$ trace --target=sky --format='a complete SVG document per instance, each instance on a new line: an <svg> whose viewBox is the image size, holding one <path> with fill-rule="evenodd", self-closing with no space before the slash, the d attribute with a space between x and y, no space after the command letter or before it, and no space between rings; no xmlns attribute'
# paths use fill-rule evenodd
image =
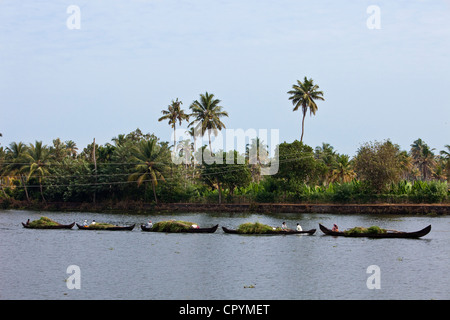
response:
<svg viewBox="0 0 450 320"><path fill-rule="evenodd" d="M315 116L306 115L304 142L314 148L328 142L339 153L354 155L363 143L389 139L407 151L415 139L422 138L437 153L450 143L450 0L350 1L248 0L0 0L0 134L0 145L6 147L12 142L34 143L37 139L50 146L55 138L75 141L80 151L95 139L98 144L111 143L111 139L139 128L144 133L153 133L165 141L171 141L172 128L165 122L158 122L162 110L178 97L185 111L203 92L213 93L230 116L222 120L228 129L278 129L280 142L299 140L301 133L301 112L292 112L293 106L287 93L297 81L309 77L323 90L325 101L318 101L318 110ZM73 20L72 11L66 11L71 4L79 7L79 20ZM68 21L79 21L79 29L68 28ZM376 28L368 28L375 18L379 19ZM379 14L367 9L373 5L377 6Z"/></svg>

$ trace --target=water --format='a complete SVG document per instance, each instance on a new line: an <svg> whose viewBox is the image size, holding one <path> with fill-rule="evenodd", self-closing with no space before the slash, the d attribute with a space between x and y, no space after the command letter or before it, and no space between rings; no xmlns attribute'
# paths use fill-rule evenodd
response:
<svg viewBox="0 0 450 320"><path fill-rule="evenodd" d="M200 299L205 300L228 299L269 300L332 299L450 299L450 278L448 274L450 259L450 217L341 215L329 214L206 214L190 213L173 215L165 214L151 216L89 213L68 213L17 211L0 211L0 299ZM150 218L153 222L175 218L195 222L204 227L216 225L233 228L244 222L259 222L280 226L284 220L293 229L298 221L304 230L316 228L316 235L262 236L251 236L224 234L220 227L214 234L171 234L142 232L138 226ZM415 231L432 224L432 232L421 239L383 239L349 238L324 236L318 228L318 222L330 227L336 222L342 229L358 226L378 225L385 228L409 231ZM42 214L65 224L76 222L81 223L85 219L124 225L136 224L134 231L81 231L75 227L71 230L35 230L22 228L21 221L38 219ZM68 289L66 280L72 275L66 270L69 265L80 266L81 289ZM368 289L366 282L372 274L366 272L370 264L380 267L380 289Z"/></svg>

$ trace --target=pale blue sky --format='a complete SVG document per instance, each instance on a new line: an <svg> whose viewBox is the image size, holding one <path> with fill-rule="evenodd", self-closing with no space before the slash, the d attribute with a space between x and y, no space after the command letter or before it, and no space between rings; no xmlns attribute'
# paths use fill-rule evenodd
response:
<svg viewBox="0 0 450 320"><path fill-rule="evenodd" d="M293 112L287 93L297 79L312 78L324 92L325 101L319 101L316 117L306 117L304 142L313 147L328 142L339 152L353 155L362 143L389 138L407 151L414 140L420 137L438 152L450 143L450 0L366 1L214 0L13 0L0 0L0 119L1 145L6 146L13 141L30 143L39 140L51 145L53 139L74 140L81 151L95 136L97 143L104 144L119 134L139 128L145 133L154 133L163 140L170 140L172 131L166 122L157 122L162 110L174 99L180 98L185 109L205 91L215 94L231 116L223 121L229 129L279 129L281 143L301 138L301 112ZM81 12L81 30L69 30L66 26L68 5L79 5ZM381 30L369 30L365 24L370 15L365 11L369 5L378 5L381 10Z"/></svg>

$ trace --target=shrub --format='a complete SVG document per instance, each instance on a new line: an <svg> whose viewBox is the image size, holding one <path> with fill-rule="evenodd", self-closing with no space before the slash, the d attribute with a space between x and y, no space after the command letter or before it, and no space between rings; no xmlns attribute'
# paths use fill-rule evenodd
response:
<svg viewBox="0 0 450 320"><path fill-rule="evenodd" d="M448 190L448 186L447 182L435 181L427 181L429 182L421 181L415 181L412 187L411 192L411 199L417 202L421 202L436 203L441 202L447 198Z"/></svg>
<svg viewBox="0 0 450 320"><path fill-rule="evenodd" d="M259 222L254 222L256 223L245 223L240 225L237 229L240 233L257 234L263 234L273 230L273 227L270 226Z"/></svg>
<svg viewBox="0 0 450 320"><path fill-rule="evenodd" d="M363 233L378 234L384 233L387 231L384 229L379 228L381 227L376 226L372 226L368 228L360 227L355 227L351 229L344 231L344 233L348 235L359 234Z"/></svg>
<svg viewBox="0 0 450 320"><path fill-rule="evenodd" d="M57 222L47 217L43 216L38 220L35 220L29 223L29 226L32 227L39 227L52 226L56 226L60 224Z"/></svg>
<svg viewBox="0 0 450 320"><path fill-rule="evenodd" d="M195 223L185 221L177 220L178 221L172 220L168 220L170 221L164 221L156 222L153 226L152 230L154 231L163 232L179 232L187 230L192 228L192 225Z"/></svg>

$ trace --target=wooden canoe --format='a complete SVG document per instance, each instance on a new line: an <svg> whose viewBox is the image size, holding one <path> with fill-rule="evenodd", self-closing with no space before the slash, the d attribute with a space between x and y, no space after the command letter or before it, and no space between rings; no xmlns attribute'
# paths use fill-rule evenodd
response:
<svg viewBox="0 0 450 320"><path fill-rule="evenodd" d="M329 229L320 224L319 225L321 231L326 235L336 236L353 237L358 237L381 238L419 238L424 236L428 234L431 230L431 225L426 227L421 230L414 232L408 232L388 231L385 233L367 233L351 234L347 234L344 232L336 232Z"/></svg>
<svg viewBox="0 0 450 320"><path fill-rule="evenodd" d="M213 233L217 230L218 226L218 224L210 228L194 228L183 230L184 231L173 232L171 233ZM146 227L145 225L141 225L141 230L147 232L157 232L170 233L172 232L165 231L156 231L151 228Z"/></svg>
<svg viewBox="0 0 450 320"><path fill-rule="evenodd" d="M98 230L117 231L132 231L135 226L135 224L134 224L130 226L118 226L102 228L103 227L89 226L85 227L87 226L79 225L77 222L77 227L81 230Z"/></svg>
<svg viewBox="0 0 450 320"><path fill-rule="evenodd" d="M275 230L263 233L242 233L237 230L227 228L222 226L223 231L226 233L233 234L254 235L282 235L303 234L312 235L315 233L316 229L307 230L303 231L298 231L290 229L286 230Z"/></svg>
<svg viewBox="0 0 450 320"><path fill-rule="evenodd" d="M52 226L38 226L34 227L29 225L29 221L26 222L28 223L23 223L22 221L22 224L24 228L37 229L71 229L75 224L75 222L71 224L65 225L61 224Z"/></svg>

